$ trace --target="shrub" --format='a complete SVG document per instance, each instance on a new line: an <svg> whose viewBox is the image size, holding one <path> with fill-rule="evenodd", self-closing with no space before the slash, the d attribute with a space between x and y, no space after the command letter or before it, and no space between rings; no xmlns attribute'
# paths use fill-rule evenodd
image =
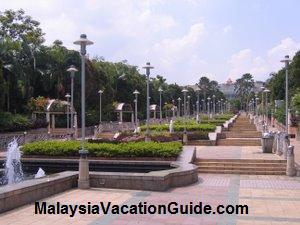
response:
<svg viewBox="0 0 300 225"><path fill-rule="evenodd" d="M179 142L157 143L158 142L130 142L128 143L120 143L116 144L108 143L86 143L85 146L88 151L90 155L94 156L105 157L175 157L181 152L182 148L182 144ZM21 149L25 155L35 155L58 156L77 156L80 148L80 141L57 141L44 141L29 143L24 145Z"/></svg>
<svg viewBox="0 0 300 225"><path fill-rule="evenodd" d="M8 112L0 112L0 132L13 131L20 131L45 127L47 126L47 122L45 120L39 119L38 119L34 121L29 120L26 116L18 114L12 114Z"/></svg>
<svg viewBox="0 0 300 225"><path fill-rule="evenodd" d="M189 131L198 131L211 132L215 130L216 126L212 124L188 124L186 127L188 132ZM151 130L159 132L164 131L168 131L169 129L169 125L150 125L149 128ZM174 131L176 132L180 132L184 131L184 129L185 125L178 124L174 124ZM146 126L141 126L141 130L144 131L146 130Z"/></svg>

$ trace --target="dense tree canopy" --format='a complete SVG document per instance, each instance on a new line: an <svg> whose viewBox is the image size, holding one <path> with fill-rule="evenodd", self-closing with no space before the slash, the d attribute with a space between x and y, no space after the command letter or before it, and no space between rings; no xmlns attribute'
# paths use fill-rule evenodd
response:
<svg viewBox="0 0 300 225"><path fill-rule="evenodd" d="M54 41L52 45L48 46L44 45L44 34L39 26L39 22L35 21L22 10L14 11L10 9L0 13L0 110L15 113L31 113L27 103L31 99L39 96L43 96L47 98L64 99L66 94L70 92L70 75L66 70L72 65L80 69L80 56L78 52L65 47L61 40ZM110 120L115 119L115 113L113 113L113 105L117 102L124 102L132 104L134 99L133 93L136 88L140 93L138 103L140 118L144 118L146 107L146 76L142 75L136 66L128 64L126 60L114 63L105 61L101 56L87 59L86 68L86 91L87 121L92 123L98 121L99 103L99 98L98 89L104 90L102 97L103 120ZM162 96L163 104L168 103L176 102L177 98L182 97L181 88L178 84L168 84L163 76L159 75L150 78L150 104L159 104L159 94L158 89L160 86L163 90ZM200 95L211 96L214 90L216 95L224 97L221 93L217 91L217 82L211 81L206 77L202 77L199 82L199 85L203 91ZM75 76L74 105L78 113L80 113L80 92L81 86L80 71ZM194 90L190 88L191 100L195 102L196 98Z"/></svg>

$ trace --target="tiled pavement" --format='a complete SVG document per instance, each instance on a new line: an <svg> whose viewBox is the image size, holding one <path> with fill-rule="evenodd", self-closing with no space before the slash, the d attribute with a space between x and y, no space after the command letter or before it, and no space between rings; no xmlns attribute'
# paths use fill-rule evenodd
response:
<svg viewBox="0 0 300 225"><path fill-rule="evenodd" d="M264 154L263 155L261 146L198 146L197 149L197 158L208 159L253 159L274 160L279 160L283 159L279 156L274 154ZM194 148L195 147L189 146L190 148Z"/></svg>
<svg viewBox="0 0 300 225"><path fill-rule="evenodd" d="M200 174L199 179L199 183L185 187L172 189L167 192L155 192L113 189L98 189L82 190L74 189L54 196L46 199L47 202L52 203L59 201L66 204L87 204L88 201L95 204L101 201L111 201L115 204L135 204L141 201L149 204L165 204L172 201L176 201L180 203L198 202L201 201L205 204L210 204L214 207L220 204L247 204L249 207L249 215L159 215L76 215L72 218L64 215L34 215L34 206L31 204L0 215L0 224L2 225L53 224L82 224L101 225L108 224L119 225L117 224L132 225L136 224L143 225L191 224L246 225L277 225L285 224L300 225L300 177L272 176L232 175L204 174Z"/></svg>

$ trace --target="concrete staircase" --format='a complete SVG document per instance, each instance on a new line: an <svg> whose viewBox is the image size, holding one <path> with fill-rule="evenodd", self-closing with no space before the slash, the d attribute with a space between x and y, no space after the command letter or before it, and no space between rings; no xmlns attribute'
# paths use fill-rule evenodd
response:
<svg viewBox="0 0 300 225"><path fill-rule="evenodd" d="M258 175L286 175L286 160L273 160L251 159L197 159L195 163L198 167L198 173L207 173L230 174L237 174Z"/></svg>
<svg viewBox="0 0 300 225"><path fill-rule="evenodd" d="M250 123L249 119L244 115L240 115L233 124L233 126L229 128L229 131L222 131L221 138L217 140L217 145L222 146L261 146L261 133L257 131L255 125Z"/></svg>

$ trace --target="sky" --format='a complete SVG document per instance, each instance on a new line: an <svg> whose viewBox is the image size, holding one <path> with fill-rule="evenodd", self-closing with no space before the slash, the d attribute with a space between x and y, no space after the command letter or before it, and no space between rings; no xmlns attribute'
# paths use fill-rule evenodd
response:
<svg viewBox="0 0 300 225"><path fill-rule="evenodd" d="M63 41L64 45L71 49L79 49L73 42L83 33L87 34L88 38L95 43L87 49L90 57L98 56L104 57L106 61L119 62L126 59L129 64L138 66L143 74L142 66L149 62L155 67L151 72L151 76L162 75L171 83L182 85L196 84L201 76L206 76L221 83L226 82L229 78L235 80L245 73L251 73L256 80L264 81L268 78L270 73L277 71L284 66L279 62L287 53L292 57L300 48L300 22L299 15L300 1L295 0L194 0L57 0L1 0L0 11L7 9L24 9L28 15L39 21L44 32L47 45L51 45L53 41L58 39Z"/></svg>

